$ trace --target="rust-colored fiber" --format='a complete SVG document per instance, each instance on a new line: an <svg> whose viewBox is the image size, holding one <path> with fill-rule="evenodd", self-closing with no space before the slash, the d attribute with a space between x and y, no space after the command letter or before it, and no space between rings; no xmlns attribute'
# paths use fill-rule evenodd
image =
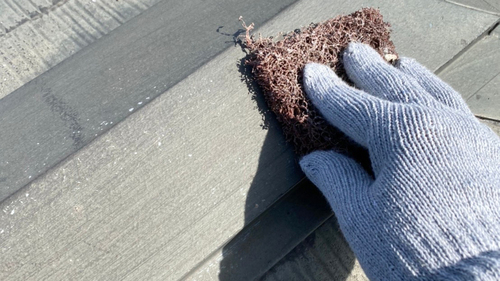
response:
<svg viewBox="0 0 500 281"><path fill-rule="evenodd" d="M278 120L281 124L287 140L293 143L298 154L304 155L314 150L326 150L331 149L352 154L349 150L352 146L345 136L326 122L314 108L305 94L302 84L302 72L306 63L315 62L328 65L341 77L346 80L346 76L343 68L341 55L349 42L362 42L370 45L389 61L397 58L394 45L390 40L390 25L384 22L381 14L377 9L365 8L349 15L337 17L318 24L313 24L301 30L297 30L277 41L272 38L254 38L249 34L253 24L249 26L243 25L247 30L245 46L250 52L246 63L252 66L252 71L255 79L261 88L269 107L276 115Z"/></svg>

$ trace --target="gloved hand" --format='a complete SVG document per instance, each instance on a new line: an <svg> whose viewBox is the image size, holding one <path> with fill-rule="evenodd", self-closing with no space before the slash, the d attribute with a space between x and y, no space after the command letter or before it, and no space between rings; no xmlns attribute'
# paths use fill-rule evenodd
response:
<svg viewBox="0 0 500 281"><path fill-rule="evenodd" d="M342 231L368 277L373 280L500 280L500 140L495 133L476 119L458 93L414 60L402 57L395 67L387 63L369 46L352 42L343 55L344 66L349 77L359 89L348 86L327 65L307 64L304 71L304 87L313 104L331 124L368 149L374 174L374 178L352 159L331 151L316 151L302 158L300 164L307 177L322 191L335 213Z"/></svg>

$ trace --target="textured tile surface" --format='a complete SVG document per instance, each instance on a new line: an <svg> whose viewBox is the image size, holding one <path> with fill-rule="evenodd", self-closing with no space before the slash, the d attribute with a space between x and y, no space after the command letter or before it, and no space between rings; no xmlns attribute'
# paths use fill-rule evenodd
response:
<svg viewBox="0 0 500 281"><path fill-rule="evenodd" d="M500 29L498 26L490 35L486 36L475 44L452 63L445 68L439 75L443 80L447 82L460 93L467 102L471 109L476 115L492 119L500 120Z"/></svg>
<svg viewBox="0 0 500 281"><path fill-rule="evenodd" d="M333 216L303 241L297 247L281 260L260 279L263 281L286 280L308 280L323 281L330 280L362 281L369 280L364 274L354 255L343 237L337 224L336 220Z"/></svg>
<svg viewBox="0 0 500 281"><path fill-rule="evenodd" d="M237 233L247 221L251 221L302 178L291 150L284 142L281 132L272 123L269 131L261 129L262 117L249 95L246 84L240 81L240 74L234 64L242 52L235 47L231 53L212 61L143 108L73 155L0 204L0 235L2 240L0 260L0 280L39 280L45 278L83 280L176 280L181 277Z"/></svg>
<svg viewBox="0 0 500 281"><path fill-rule="evenodd" d="M224 27L236 27L234 32L239 31L238 10L247 10L248 6L254 5L254 12L260 15L254 20L258 23L263 22L277 13L293 1L274 3L262 0L253 3L237 1L224 10L224 3L219 1L210 2L196 0L187 4L176 1L164 1L114 31L23 86L11 94L0 100L0 168L0 201L5 198L43 173L48 169L85 145L174 85L226 48L233 46L232 37L216 32ZM234 66L233 71L239 70Z"/></svg>
<svg viewBox="0 0 500 281"><path fill-rule="evenodd" d="M158 2L160 0L122 0L118 1L90 0L1 0L0 4L0 99L34 78L113 30Z"/></svg>
<svg viewBox="0 0 500 281"><path fill-rule="evenodd" d="M490 120L481 120L484 124L488 125L496 134L500 136L500 121Z"/></svg>
<svg viewBox="0 0 500 281"><path fill-rule="evenodd" d="M203 265L188 275L185 280L219 280L223 281L240 280L254 280L261 276L305 238L331 216L332 212L330 207L318 189L309 180L303 180L283 197L241 231L229 244L209 258Z"/></svg>
<svg viewBox="0 0 500 281"><path fill-rule="evenodd" d="M478 9L478 10L496 14L500 15L500 1L498 0L444 0L451 3L453 3L474 9Z"/></svg>

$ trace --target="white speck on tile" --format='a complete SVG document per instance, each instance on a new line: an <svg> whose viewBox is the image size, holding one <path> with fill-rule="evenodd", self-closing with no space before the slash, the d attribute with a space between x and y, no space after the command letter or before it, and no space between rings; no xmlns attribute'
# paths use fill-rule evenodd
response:
<svg viewBox="0 0 500 281"><path fill-rule="evenodd" d="M28 197L29 197L29 193L26 193L25 196Z"/></svg>
<svg viewBox="0 0 500 281"><path fill-rule="evenodd" d="M0 234L4 233L4 229L1 229L0 232Z"/></svg>
<svg viewBox="0 0 500 281"><path fill-rule="evenodd" d="M161 146L162 143L160 142L158 142L158 146Z"/></svg>
<svg viewBox="0 0 500 281"><path fill-rule="evenodd" d="M146 100L149 100L150 98L151 97L146 97Z"/></svg>
<svg viewBox="0 0 500 281"><path fill-rule="evenodd" d="M141 101L137 103L139 104L137 105L142 105L144 103Z"/></svg>
<svg viewBox="0 0 500 281"><path fill-rule="evenodd" d="M31 175L27 178L31 179L33 177Z"/></svg>
<svg viewBox="0 0 500 281"><path fill-rule="evenodd" d="M135 109L133 108L131 108L130 107L129 112L131 112Z"/></svg>
<svg viewBox="0 0 500 281"><path fill-rule="evenodd" d="M192 154L188 154L188 157L192 157Z"/></svg>
<svg viewBox="0 0 500 281"><path fill-rule="evenodd" d="M12 209L11 213L10 211L10 215L13 215L15 213L15 209Z"/></svg>

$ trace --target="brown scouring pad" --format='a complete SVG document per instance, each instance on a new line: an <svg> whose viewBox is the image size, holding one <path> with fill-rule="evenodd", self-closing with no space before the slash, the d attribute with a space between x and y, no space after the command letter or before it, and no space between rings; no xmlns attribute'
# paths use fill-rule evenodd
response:
<svg viewBox="0 0 500 281"><path fill-rule="evenodd" d="M284 36L281 40L277 41L272 38L254 38L249 34L254 25L246 26L240 17L246 30L246 40L245 47L250 51L246 63L252 66L252 71L255 79L263 91L269 107L276 115L288 140L294 144L297 154L304 155L315 150L328 150L332 149L359 158L365 158L366 154L360 156L359 148L353 144L339 131L328 124L315 109L305 94L302 83L302 74L305 64L309 62L315 62L328 65L341 77L348 81L342 64L341 55L349 42L362 42L370 45L375 49L388 61L393 62L397 57L394 46L390 39L390 25L383 21L383 17L377 9L365 8L349 15L337 17L318 24L313 24L303 29Z"/></svg>

